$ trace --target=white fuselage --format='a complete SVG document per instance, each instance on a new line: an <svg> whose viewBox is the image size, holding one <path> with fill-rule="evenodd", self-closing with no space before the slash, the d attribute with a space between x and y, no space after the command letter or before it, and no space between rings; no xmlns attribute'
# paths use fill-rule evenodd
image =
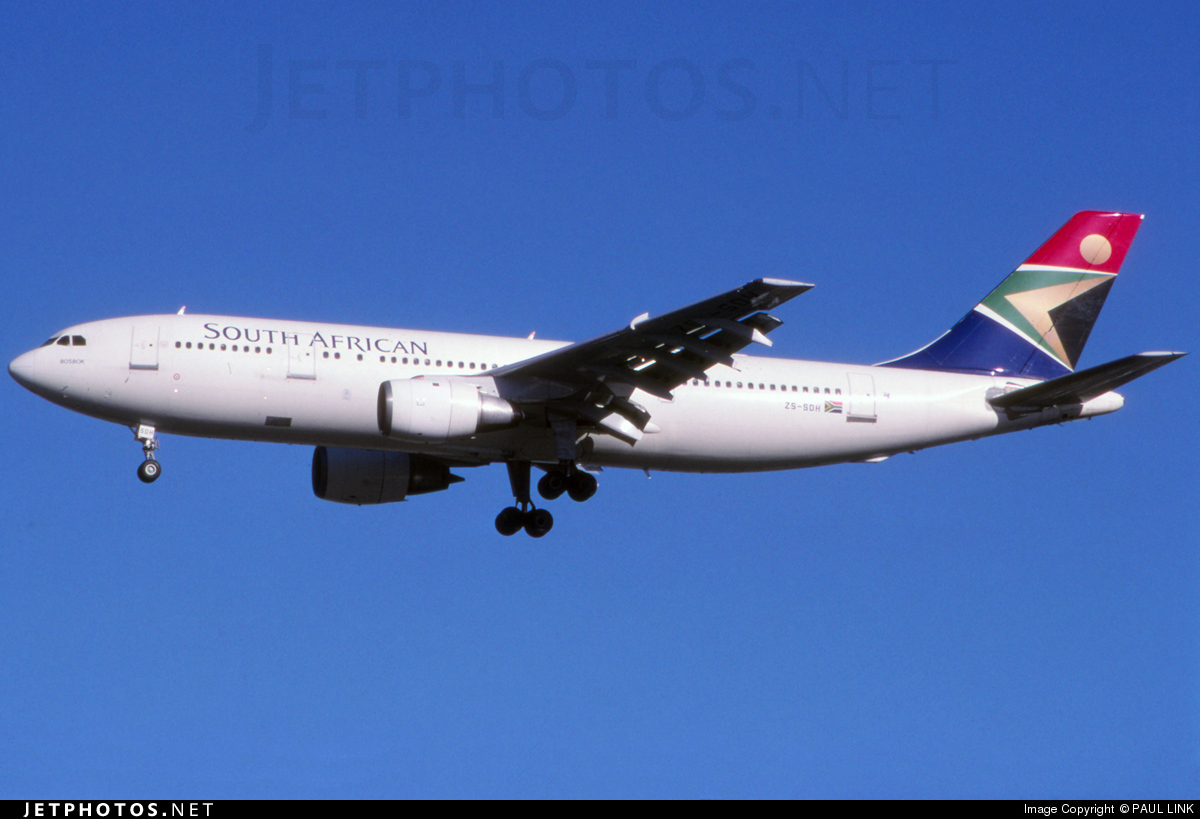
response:
<svg viewBox="0 0 1200 819"><path fill-rule="evenodd" d="M376 408L381 382L418 376L473 376L565 346L565 342L205 315L156 315L89 322L63 331L74 343L45 345L21 356L9 366L14 377L32 391L67 408L130 427L149 425L166 434L426 453L466 464L518 459L542 463L556 463L555 441L548 427L528 423L506 430L438 444L388 439L380 431ZM586 464L691 472L735 472L786 469L883 458L891 454L1113 411L1123 404L1118 394L1109 392L1081 406L1047 410L1011 420L987 403L988 393L1034 382L997 377L735 355L733 367L718 365L708 370L709 382L693 380L675 389L671 402L636 391L631 398L649 411L651 421L640 441L631 445L597 432L581 445L580 460Z"/></svg>

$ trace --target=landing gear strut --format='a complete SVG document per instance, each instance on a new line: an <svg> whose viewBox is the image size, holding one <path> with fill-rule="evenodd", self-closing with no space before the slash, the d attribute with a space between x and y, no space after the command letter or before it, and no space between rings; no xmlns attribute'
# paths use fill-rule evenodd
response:
<svg viewBox="0 0 1200 819"><path fill-rule="evenodd" d="M531 463L527 461L507 462L508 473L513 494L517 505L501 511L495 521L496 530L503 536L511 536L522 528L532 537L539 538L548 533L553 525L553 517L548 510L535 508L530 497Z"/></svg>
<svg viewBox="0 0 1200 819"><path fill-rule="evenodd" d="M149 484L154 482L161 475L162 469L161 465L155 460L154 453L159 447L154 426L140 425L135 431L135 437L142 445L145 459L137 470L138 478L144 483Z"/></svg>

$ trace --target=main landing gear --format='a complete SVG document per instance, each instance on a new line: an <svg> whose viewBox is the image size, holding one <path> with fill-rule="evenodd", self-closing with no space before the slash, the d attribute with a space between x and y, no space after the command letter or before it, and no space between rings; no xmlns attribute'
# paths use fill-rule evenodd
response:
<svg viewBox="0 0 1200 819"><path fill-rule="evenodd" d="M596 493L598 486L596 479L591 475L579 469L572 464L568 464L563 468L549 471L538 482L538 493L547 500L555 500L566 492L572 500L583 502L589 499Z"/></svg>
<svg viewBox="0 0 1200 819"><path fill-rule="evenodd" d="M532 537L539 538L549 532L553 525L553 517L548 510L534 508L530 495L531 463L527 461L511 461L506 464L511 487L517 505L506 508L500 512L495 521L495 526L500 535L511 536L522 528Z"/></svg>
<svg viewBox="0 0 1200 819"><path fill-rule="evenodd" d="M144 483L149 484L158 479L162 471L161 465L155 460L154 453L159 447L154 426L140 425L135 431L135 437L141 444L146 458L137 470L138 478Z"/></svg>
<svg viewBox="0 0 1200 819"><path fill-rule="evenodd" d="M527 461L507 462L509 478L516 504L501 511L495 521L496 531L505 536L510 536L523 528L530 537L540 538L549 532L553 525L553 517L548 510L534 508L530 495L531 463ZM574 500L581 502L590 498L597 492L597 481L593 476L578 469L572 461L550 471L538 481L538 490L542 497L553 501L565 492Z"/></svg>

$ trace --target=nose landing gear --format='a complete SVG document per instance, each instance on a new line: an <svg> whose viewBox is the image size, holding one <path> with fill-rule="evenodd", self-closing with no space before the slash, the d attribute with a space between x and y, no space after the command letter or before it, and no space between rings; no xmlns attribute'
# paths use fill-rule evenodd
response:
<svg viewBox="0 0 1200 819"><path fill-rule="evenodd" d="M152 458L148 458L137 468L137 476L143 482L148 484L154 482L161 474L161 466L157 461Z"/></svg>
<svg viewBox="0 0 1200 819"><path fill-rule="evenodd" d="M155 481L160 477L162 470L161 465L155 460L154 453L159 447L154 426L140 425L135 431L135 437L141 444L146 458L137 470L137 476L144 483L149 484Z"/></svg>

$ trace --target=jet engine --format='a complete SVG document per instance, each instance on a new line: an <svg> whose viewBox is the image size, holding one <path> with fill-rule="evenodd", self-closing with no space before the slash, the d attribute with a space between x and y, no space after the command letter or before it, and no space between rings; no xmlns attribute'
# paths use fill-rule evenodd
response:
<svg viewBox="0 0 1200 819"><path fill-rule="evenodd" d="M447 465L433 459L401 452L347 449L319 446L314 451L312 466L313 492L319 498L335 502L360 505L369 505L403 501L407 495L415 495L444 490L452 483L462 482L463 478L450 473Z"/></svg>
<svg viewBox="0 0 1200 819"><path fill-rule="evenodd" d="M469 380L451 377L434 377L386 381L381 384L378 399L378 422L381 432L387 437L424 441L444 441L515 426L522 421L522 413L507 400L481 391L481 385Z"/></svg>

